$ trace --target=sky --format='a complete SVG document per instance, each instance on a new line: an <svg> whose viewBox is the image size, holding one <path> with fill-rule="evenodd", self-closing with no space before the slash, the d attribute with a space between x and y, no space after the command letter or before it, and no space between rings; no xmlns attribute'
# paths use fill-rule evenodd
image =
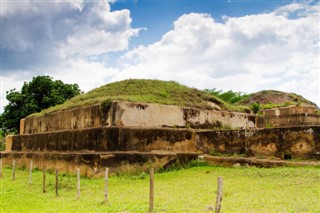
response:
<svg viewBox="0 0 320 213"><path fill-rule="evenodd" d="M221 89L225 91L231 90L249 93L267 89L273 89L300 94L320 106L320 1L246 0L135 0L131 1L123 0L96 1L74 0L67 1L43 0L1 0L0 6L1 30L0 48L1 58L1 88L1 100L0 113L7 102L5 98L6 92L14 88L20 90L24 81L31 81L33 76L50 75L56 80L61 80L67 83L77 83L85 92L108 83L122 80L139 78L148 79L173 80L185 85L200 89Z"/></svg>

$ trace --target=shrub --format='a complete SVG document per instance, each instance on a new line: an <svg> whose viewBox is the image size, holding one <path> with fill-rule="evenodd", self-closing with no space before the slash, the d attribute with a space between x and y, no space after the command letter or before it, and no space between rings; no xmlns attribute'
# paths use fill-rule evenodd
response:
<svg viewBox="0 0 320 213"><path fill-rule="evenodd" d="M251 108L255 115L256 114L258 113L260 109L260 105L259 104L255 102L255 103L252 104Z"/></svg>
<svg viewBox="0 0 320 213"><path fill-rule="evenodd" d="M101 103L101 107L103 112L108 112L109 108L110 109L112 102L112 100L111 99L107 99Z"/></svg>

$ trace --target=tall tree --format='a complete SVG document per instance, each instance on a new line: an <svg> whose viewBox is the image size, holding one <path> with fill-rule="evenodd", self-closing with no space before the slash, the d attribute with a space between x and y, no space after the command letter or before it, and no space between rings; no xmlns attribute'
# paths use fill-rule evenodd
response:
<svg viewBox="0 0 320 213"><path fill-rule="evenodd" d="M31 82L25 82L20 91L13 90L7 91L6 97L9 102L9 104L4 107L4 112L0 116L0 127L6 132L18 132L20 126L19 124L21 119L31 114L56 105L61 104L67 100L79 94L80 94L81 90L77 84L66 84L59 80L54 81L52 77L48 76L38 76L33 78Z"/></svg>

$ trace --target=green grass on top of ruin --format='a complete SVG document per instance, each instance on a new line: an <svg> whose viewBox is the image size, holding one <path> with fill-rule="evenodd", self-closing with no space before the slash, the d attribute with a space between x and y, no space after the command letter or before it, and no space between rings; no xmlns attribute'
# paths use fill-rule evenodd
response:
<svg viewBox="0 0 320 213"><path fill-rule="evenodd" d="M49 113L71 109L79 107L87 106L96 104L100 104L107 100L116 101L116 100L121 101L137 102L162 104L169 105L175 105L187 107L193 107L205 109L213 109L214 104L218 105L221 109L235 111L248 111L248 107L235 106L231 106L215 96L203 91L185 86L173 81L148 80L138 79L130 79L132 80L127 80L111 83L92 90L88 92L77 96L67 101L63 104L55 106L38 113L32 114L31 116L43 115Z"/></svg>

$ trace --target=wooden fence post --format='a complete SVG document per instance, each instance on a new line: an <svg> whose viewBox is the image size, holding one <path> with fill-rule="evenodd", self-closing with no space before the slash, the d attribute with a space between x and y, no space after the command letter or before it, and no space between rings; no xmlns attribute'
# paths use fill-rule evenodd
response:
<svg viewBox="0 0 320 213"><path fill-rule="evenodd" d="M32 177L33 163L32 158L30 162L29 173L29 184L32 184Z"/></svg>
<svg viewBox="0 0 320 213"><path fill-rule="evenodd" d="M0 158L0 178L2 178L2 158Z"/></svg>
<svg viewBox="0 0 320 213"><path fill-rule="evenodd" d="M15 175L16 163L16 159L13 159L12 172L12 180L15 181Z"/></svg>
<svg viewBox="0 0 320 213"><path fill-rule="evenodd" d="M80 199L80 170L81 169L77 168L77 199Z"/></svg>
<svg viewBox="0 0 320 213"><path fill-rule="evenodd" d="M153 212L154 200L154 170L152 167L150 170L150 195L149 199L150 197L149 204L149 212Z"/></svg>
<svg viewBox="0 0 320 213"><path fill-rule="evenodd" d="M46 191L46 167L47 166L43 165L43 190L42 190L44 194Z"/></svg>
<svg viewBox="0 0 320 213"><path fill-rule="evenodd" d="M59 196L58 191L58 168L56 168L55 177L56 177L55 180L55 188L56 196L58 197Z"/></svg>
<svg viewBox="0 0 320 213"><path fill-rule="evenodd" d="M108 200L108 178L109 168L106 168L105 173L105 192L104 196L105 198L105 202L109 201Z"/></svg>
<svg viewBox="0 0 320 213"><path fill-rule="evenodd" d="M218 213L220 212L221 208L222 194L223 184L222 177L218 177L218 185L217 194L216 201L215 212Z"/></svg>

